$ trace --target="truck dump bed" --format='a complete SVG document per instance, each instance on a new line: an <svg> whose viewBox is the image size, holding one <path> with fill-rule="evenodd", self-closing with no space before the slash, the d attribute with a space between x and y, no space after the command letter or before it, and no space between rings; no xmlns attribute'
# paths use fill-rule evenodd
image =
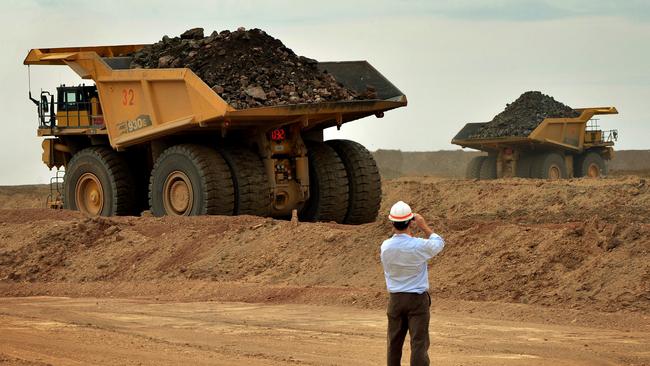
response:
<svg viewBox="0 0 650 366"><path fill-rule="evenodd" d="M38 49L31 50L24 61L25 65L68 65L83 78L95 80L104 115L105 130L113 147L119 149L182 131L198 129L218 129L223 130L251 128L270 129L287 124L301 122L303 130L320 129L338 125L371 115L382 116L384 111L407 105L406 96L366 61L322 62L318 64L319 69L329 72L344 86L362 94L370 84L376 89L376 99L335 102L284 105L236 110L228 104L188 68L164 69L129 69L130 58L125 56L140 49L144 45L126 45L122 46L108 46ZM54 135L56 127L46 131L39 131L41 135ZM90 129L98 126L86 126Z"/></svg>
<svg viewBox="0 0 650 366"><path fill-rule="evenodd" d="M612 146L613 142L602 139L593 139L585 134L587 124L595 115L610 114L617 114L618 112L615 107L595 107L575 109L581 114L574 118L545 118L528 136L511 136L488 138L472 138L487 122L466 124L452 140L453 144L484 151L495 151L503 147L524 148L558 148L573 151L582 151L585 143L598 144L605 146Z"/></svg>
<svg viewBox="0 0 650 366"><path fill-rule="evenodd" d="M366 61L346 61L342 62L322 62L318 64L318 68L333 75L335 79L346 87L362 94L368 85L372 85L376 91L377 99L351 101L295 104L227 111L223 118L232 121L232 127L252 127L262 126L271 128L275 125L280 125L297 121L303 121L307 130L317 126L320 128L333 126L375 114L381 116L382 112L406 105L406 96Z"/></svg>

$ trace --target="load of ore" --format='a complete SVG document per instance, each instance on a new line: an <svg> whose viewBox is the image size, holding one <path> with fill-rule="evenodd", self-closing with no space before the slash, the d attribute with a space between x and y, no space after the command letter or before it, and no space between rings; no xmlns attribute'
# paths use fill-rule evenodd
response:
<svg viewBox="0 0 650 366"><path fill-rule="evenodd" d="M360 95L338 83L332 75L318 70L316 60L297 55L279 40L270 36L260 29L229 31L213 32L210 36L204 37L203 28L194 28L185 32L179 37L172 38L164 36L160 42L146 46L134 54L130 68L189 68L228 103L236 109L304 103L317 103L327 101L343 101L374 98L372 89Z"/></svg>
<svg viewBox="0 0 650 366"><path fill-rule="evenodd" d="M516 100L512 103L507 105L504 111L495 116L492 121L485 124L476 132L469 137L471 138L517 137L523 137L527 136L546 118L571 118L578 117L580 113L553 98L538 91L529 91L524 93Z"/></svg>

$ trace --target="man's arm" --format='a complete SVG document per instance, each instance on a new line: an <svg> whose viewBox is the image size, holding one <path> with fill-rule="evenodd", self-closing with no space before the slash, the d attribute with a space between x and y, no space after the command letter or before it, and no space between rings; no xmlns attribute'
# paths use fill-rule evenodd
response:
<svg viewBox="0 0 650 366"><path fill-rule="evenodd" d="M417 226L423 231L428 238L425 242L428 254L432 257L440 253L443 249L445 244L443 239L439 235L435 234L431 228L428 225L425 220L422 216L418 214L414 214L414 221Z"/></svg>
<svg viewBox="0 0 650 366"><path fill-rule="evenodd" d="M422 216L418 214L414 214L414 219L413 219L418 228L424 232L427 237L431 236L432 233L433 235L433 230L429 227L425 220Z"/></svg>

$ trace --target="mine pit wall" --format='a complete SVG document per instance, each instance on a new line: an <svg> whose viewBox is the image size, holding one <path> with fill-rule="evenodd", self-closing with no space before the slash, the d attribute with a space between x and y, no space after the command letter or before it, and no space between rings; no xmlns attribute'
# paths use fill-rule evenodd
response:
<svg viewBox="0 0 650 366"><path fill-rule="evenodd" d="M401 176L432 176L452 178L461 178L465 176L465 168L473 157L485 154L474 150L445 150L429 152L412 152L396 150L380 150L372 152L383 178L390 179L397 178ZM650 150L623 150L615 152L613 160L608 162L611 175L627 174L650 175Z"/></svg>

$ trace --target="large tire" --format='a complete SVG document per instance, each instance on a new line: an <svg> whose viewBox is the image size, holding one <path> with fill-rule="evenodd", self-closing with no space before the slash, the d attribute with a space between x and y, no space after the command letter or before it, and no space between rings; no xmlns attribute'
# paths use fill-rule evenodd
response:
<svg viewBox="0 0 650 366"><path fill-rule="evenodd" d="M554 152L550 152L537 155L534 160L531 170L531 174L532 178L545 179L560 179L567 178L567 172L565 160L561 154Z"/></svg>
<svg viewBox="0 0 650 366"><path fill-rule="evenodd" d="M348 209L348 180L344 164L339 157L334 149L323 142L307 141L310 183L310 197L300 213L300 219L304 221L334 221L338 223L343 223Z"/></svg>
<svg viewBox="0 0 650 366"><path fill-rule="evenodd" d="M522 178L531 178L531 170L534 160L534 156L530 154L522 154L517 161L516 176Z"/></svg>
<svg viewBox="0 0 650 366"><path fill-rule="evenodd" d="M471 159L467 166L465 175L467 179L480 179L480 173L482 164L486 161L488 157L486 156L478 156Z"/></svg>
<svg viewBox="0 0 650 366"><path fill-rule="evenodd" d="M129 173L129 168L122 155L107 147L97 146L83 149L74 155L66 167L66 173L64 179L64 191L63 196L64 208L79 211L92 216L133 215L135 198L133 178Z"/></svg>
<svg viewBox="0 0 650 366"><path fill-rule="evenodd" d="M605 176L608 174L607 167L604 160L601 155L596 152L591 151L584 154L576 157L574 161L574 175L577 177L584 177L597 178Z"/></svg>
<svg viewBox="0 0 650 366"><path fill-rule="evenodd" d="M375 161L370 152L363 146L356 142L348 140L330 140L325 143L332 147L336 152L344 165L348 179L349 192L348 197L348 209L343 222L346 224L362 224L375 221L380 208L382 191L381 190L381 178Z"/></svg>
<svg viewBox="0 0 650 366"><path fill-rule="evenodd" d="M182 144L173 146L165 150L157 159L151 174L149 186L149 202L152 213L156 216L171 215L183 216L206 215L232 215L234 211L234 190L230 170L225 160L216 150L205 146L190 144Z"/></svg>
<svg viewBox="0 0 650 366"><path fill-rule="evenodd" d="M479 176L480 180L496 179L497 177L496 157L488 156L481 165Z"/></svg>
<svg viewBox="0 0 650 366"><path fill-rule="evenodd" d="M230 169L233 181L235 195L234 210L234 215L243 215L270 216L272 203L270 183L266 174L263 162L257 155L247 148L231 146L220 150Z"/></svg>

